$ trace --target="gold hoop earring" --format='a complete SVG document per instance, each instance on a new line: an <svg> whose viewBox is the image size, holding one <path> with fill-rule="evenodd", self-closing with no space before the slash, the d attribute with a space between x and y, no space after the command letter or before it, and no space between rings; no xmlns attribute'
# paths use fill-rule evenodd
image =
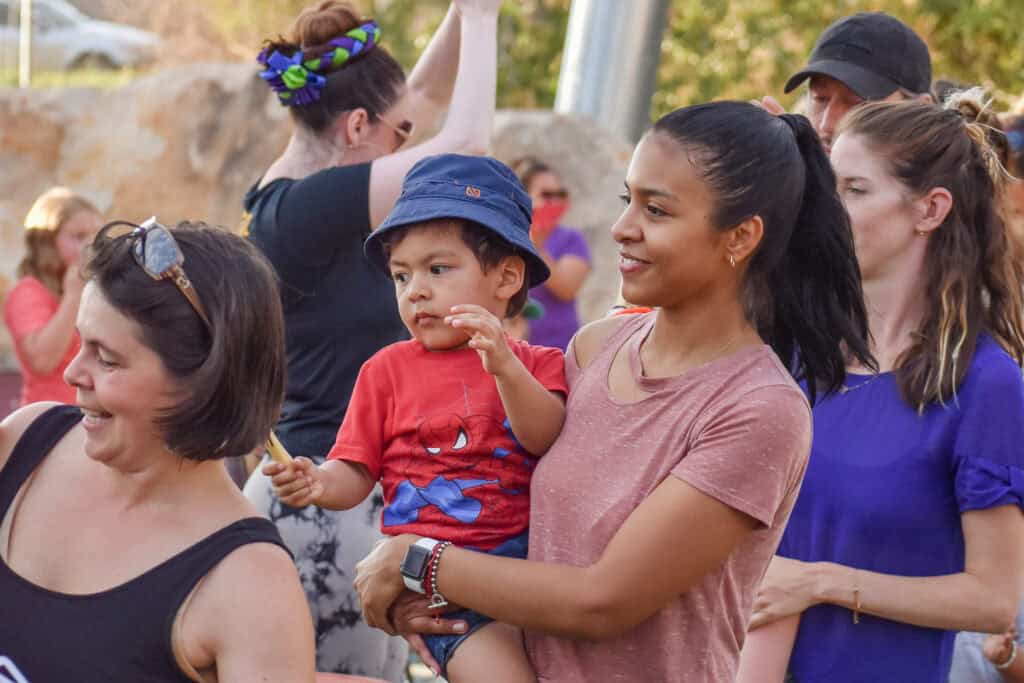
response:
<svg viewBox="0 0 1024 683"><path fill-rule="evenodd" d="M727 259L730 265L734 270L736 266L736 261L734 255L730 253L727 257Z"/></svg>

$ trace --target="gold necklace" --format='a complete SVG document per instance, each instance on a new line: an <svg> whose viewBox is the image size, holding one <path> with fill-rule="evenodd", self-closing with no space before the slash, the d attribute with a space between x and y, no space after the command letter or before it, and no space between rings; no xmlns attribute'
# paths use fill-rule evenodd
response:
<svg viewBox="0 0 1024 683"><path fill-rule="evenodd" d="M862 388L870 384L880 377L882 373L875 373L868 379L851 387L844 384L839 390L839 394L845 394ZM849 377L849 373L847 373L847 377Z"/></svg>

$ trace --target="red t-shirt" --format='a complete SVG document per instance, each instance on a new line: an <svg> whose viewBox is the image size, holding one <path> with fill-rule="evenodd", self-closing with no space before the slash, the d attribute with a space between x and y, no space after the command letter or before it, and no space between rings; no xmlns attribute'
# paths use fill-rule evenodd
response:
<svg viewBox="0 0 1024 683"><path fill-rule="evenodd" d="M382 483L385 505L382 515L382 530L387 534L413 533L487 551L528 529L529 485L536 459L521 447L512 433L493 377L484 370L478 353L471 349L440 352L427 351L418 341L407 341L389 345L370 358L362 367L343 423L328 458L360 462ZM546 389L567 395L562 351L508 339L509 347Z"/></svg>
<svg viewBox="0 0 1024 683"><path fill-rule="evenodd" d="M76 398L76 390L65 382L63 376L65 370L78 352L80 345L80 339L76 331L61 362L50 373L40 374L33 372L25 358L23 345L26 337L45 326L54 316L60 304L60 298L34 277L21 278L7 296L4 309L4 319L13 339L15 352L23 379L21 398L22 405L40 401L57 401L74 405Z"/></svg>

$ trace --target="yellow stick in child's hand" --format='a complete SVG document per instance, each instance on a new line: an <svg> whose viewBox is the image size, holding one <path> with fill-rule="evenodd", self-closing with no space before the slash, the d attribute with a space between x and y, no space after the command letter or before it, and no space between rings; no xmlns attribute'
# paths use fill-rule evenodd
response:
<svg viewBox="0 0 1024 683"><path fill-rule="evenodd" d="M292 462L292 458L287 451L279 441L272 430L266 445L267 451L273 461L286 466Z"/></svg>

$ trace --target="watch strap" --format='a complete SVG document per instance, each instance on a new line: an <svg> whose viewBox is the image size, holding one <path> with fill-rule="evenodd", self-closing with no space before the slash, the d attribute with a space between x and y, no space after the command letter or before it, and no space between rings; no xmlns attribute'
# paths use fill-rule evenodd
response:
<svg viewBox="0 0 1024 683"><path fill-rule="evenodd" d="M422 578L417 579L403 573L402 576L404 584L408 589L421 594L427 594L427 588L424 584L424 579L426 578L428 566L435 547L438 545L439 541L428 538L420 538L414 545L426 550L426 556L423 567Z"/></svg>

